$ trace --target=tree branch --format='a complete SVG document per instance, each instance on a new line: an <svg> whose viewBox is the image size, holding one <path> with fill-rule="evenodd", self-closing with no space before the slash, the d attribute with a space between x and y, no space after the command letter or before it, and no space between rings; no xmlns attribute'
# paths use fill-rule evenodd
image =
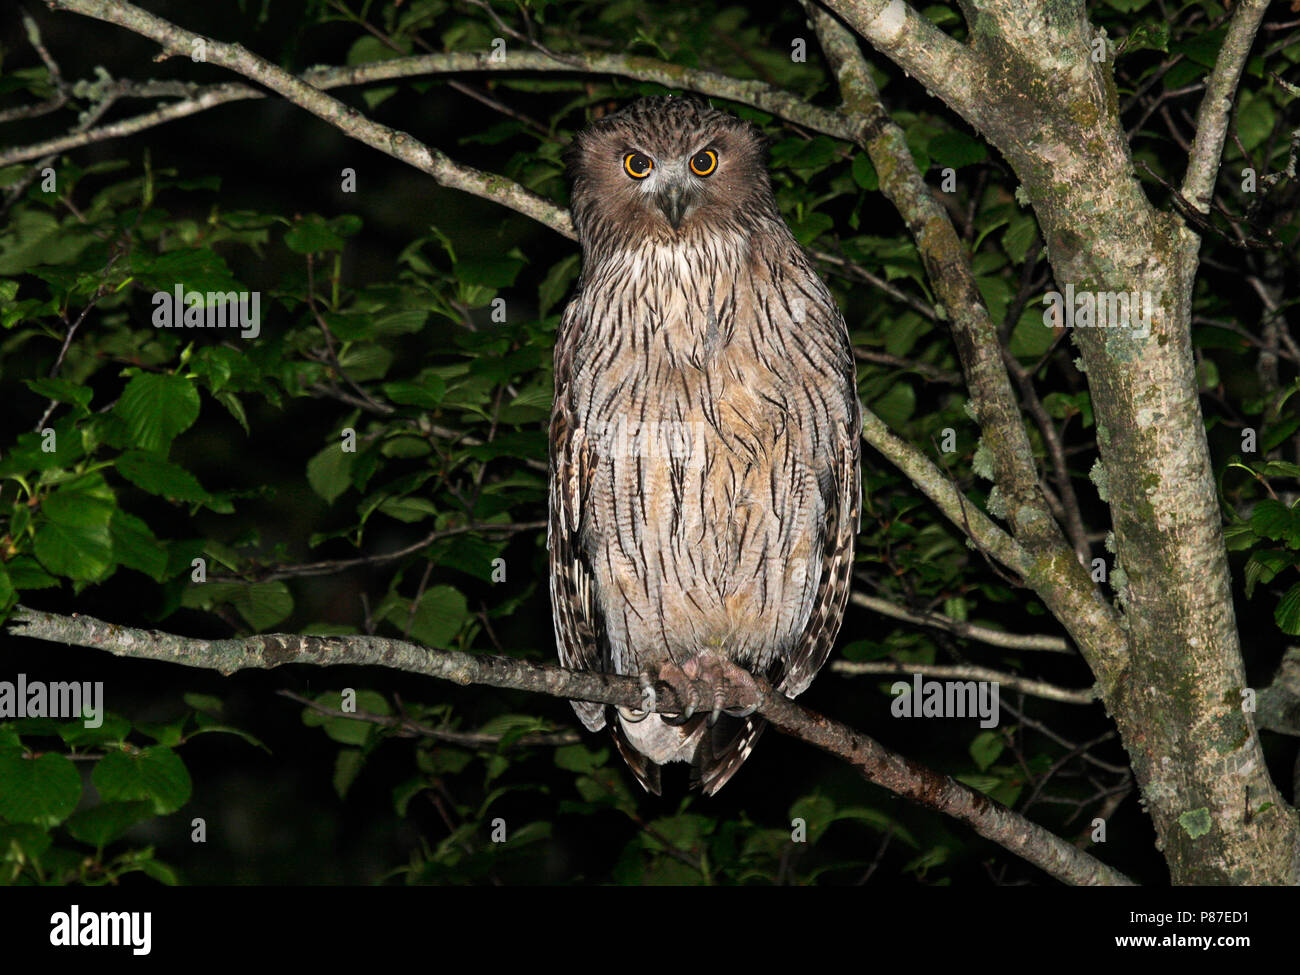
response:
<svg viewBox="0 0 1300 975"><path fill-rule="evenodd" d="M1072 654L1073 650L1068 642L1062 638L1043 634L1018 634L995 630L961 621L938 613L914 612L886 600L855 592L850 594L850 601L855 605L897 619L913 623L942 629L961 637L1005 648L1021 650L1036 650Z"/></svg>
<svg viewBox="0 0 1300 975"><path fill-rule="evenodd" d="M879 416L863 406L863 439L897 467L919 490L929 498L954 525L970 538L975 546L1008 568L1024 576L1032 570L1032 561L1021 545L959 491L954 483L919 450L893 433Z"/></svg>
<svg viewBox="0 0 1300 975"><path fill-rule="evenodd" d="M236 44L226 44L191 33L122 0L46 0L53 9L65 9L123 27L160 43L167 55L178 55L202 48L205 60L240 74L272 90L359 141L433 177L439 184L506 205L571 239L575 237L568 211L515 183L455 162L439 150L424 145L408 134L374 122L352 108Z"/></svg>
<svg viewBox="0 0 1300 975"><path fill-rule="evenodd" d="M923 84L927 91L964 116L968 117L973 113L971 70L971 54L967 48L946 34L902 0L825 0L824 6L850 26L874 47Z"/></svg>
<svg viewBox="0 0 1300 975"><path fill-rule="evenodd" d="M431 75L486 73L575 73L608 74L692 91L756 107L811 130L848 140L853 138L852 122L838 113L813 106L792 93L755 81L736 79L719 73L688 68L651 58L608 54L566 54L563 61L538 51L511 51L500 61L492 60L487 52L445 52L346 66L313 68L295 76L305 84L321 90ZM179 96L179 100L155 110L82 133L57 137L41 143L0 152L0 166L134 133L234 101L264 99L268 93L241 83L198 85L175 82L122 81L78 83L72 93L97 100L110 95L120 98Z"/></svg>
<svg viewBox="0 0 1300 975"><path fill-rule="evenodd" d="M125 627L78 614L68 617L19 605L6 626L15 635L108 651L117 656L156 660L214 670L227 675L242 669L268 669L288 664L337 665L377 665L467 685L477 684L634 708L646 706L639 678L537 665L515 658L438 650L399 640L370 636L315 636L272 634L222 640L192 639L159 631ZM1094 885L1129 885L1129 878L988 797L885 748L864 735L798 705L760 680L763 702L759 712L777 729L841 758L871 782L966 823L979 833L1066 883ZM685 704L668 684L656 682L653 711L680 712ZM742 691L723 688L723 707L742 705Z"/></svg>
<svg viewBox="0 0 1300 975"><path fill-rule="evenodd" d="M1200 213L1208 213L1238 84L1260 24L1267 9L1269 0L1239 0L1198 111L1196 132L1181 193Z"/></svg>
<svg viewBox="0 0 1300 975"><path fill-rule="evenodd" d="M996 481L1006 501L1007 519L1014 535L1038 570L1029 582L1070 633L1097 673L1106 672L1100 665L1120 660L1127 639L1112 608L1104 600L1050 513L1039 482L1037 465L1002 356L998 335L978 289L966 247L917 168L900 127L888 115L855 38L839 22L807 0L805 5L821 44L839 80L845 113L861 119L859 143L869 154L880 177L881 190L897 208L915 240L929 278L948 315L977 419L994 460Z"/></svg>
<svg viewBox="0 0 1300 975"><path fill-rule="evenodd" d="M993 682L1028 695L1066 703L1087 705L1098 699L1093 688L1072 689L984 667L972 665L956 665L916 664L893 661L839 661L831 663L831 669L836 672L854 676L865 675L907 675L920 674L933 677Z"/></svg>

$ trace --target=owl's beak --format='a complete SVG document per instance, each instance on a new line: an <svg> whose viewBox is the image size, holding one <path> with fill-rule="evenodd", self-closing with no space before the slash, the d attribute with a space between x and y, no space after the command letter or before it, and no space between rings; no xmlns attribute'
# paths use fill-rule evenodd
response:
<svg viewBox="0 0 1300 975"><path fill-rule="evenodd" d="M693 200L692 196L680 182L671 182L657 193L657 203L674 230L678 229L686 211Z"/></svg>

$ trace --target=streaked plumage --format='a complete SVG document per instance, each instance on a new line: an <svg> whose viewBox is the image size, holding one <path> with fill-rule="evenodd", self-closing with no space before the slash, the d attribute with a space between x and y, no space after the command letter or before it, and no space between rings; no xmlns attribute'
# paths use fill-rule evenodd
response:
<svg viewBox="0 0 1300 975"><path fill-rule="evenodd" d="M829 653L844 614L860 503L860 417L852 352L843 317L780 216L770 184L762 139L750 124L688 98L646 98L589 126L569 150L572 210L584 256L577 292L563 314L555 351L556 393L551 423L549 548L554 622L561 663L572 668L656 676L664 665L717 655L767 679L792 697L806 690ZM717 792L747 758L763 726L762 718L720 718L712 728L706 713L672 725L659 716L620 711L611 721L614 740L644 787L658 793L660 764L689 760L705 793ZM594 732L607 724L606 706L574 701L581 722Z"/></svg>

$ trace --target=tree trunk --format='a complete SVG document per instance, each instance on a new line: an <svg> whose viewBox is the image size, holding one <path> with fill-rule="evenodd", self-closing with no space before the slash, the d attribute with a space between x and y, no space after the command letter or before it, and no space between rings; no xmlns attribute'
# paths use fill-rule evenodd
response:
<svg viewBox="0 0 1300 975"><path fill-rule="evenodd" d="M1215 483L1200 406L1190 338L1190 314L1199 240L1177 217L1153 208L1134 175L1109 64L1092 60L1096 42L1080 8L1063 4L1030 31L1024 17L981 15L971 29L974 64L971 120L1004 152L1022 182L1038 218L1059 289L1082 293L1133 293L1151 298L1149 335L1134 327L1076 328L1073 334L1090 387L1102 465L1093 478L1112 513L1116 558L1111 579L1128 625L1130 646L1126 665L1092 660L1107 708L1119 728L1175 884L1294 884L1300 877L1300 839L1295 812L1285 803L1268 775L1252 715L1243 711L1244 676Z"/></svg>

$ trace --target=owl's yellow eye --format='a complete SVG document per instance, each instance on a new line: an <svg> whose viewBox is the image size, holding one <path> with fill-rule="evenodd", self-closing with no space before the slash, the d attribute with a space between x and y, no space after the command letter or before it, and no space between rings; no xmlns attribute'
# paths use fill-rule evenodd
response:
<svg viewBox="0 0 1300 975"><path fill-rule="evenodd" d="M643 153L627 153L624 158L624 168L628 175L635 179L643 179L649 175L653 168L653 161Z"/></svg>
<svg viewBox="0 0 1300 975"><path fill-rule="evenodd" d="M717 154L712 150L705 149L691 158L689 165L692 172L697 176L706 177L710 175L716 170L718 162Z"/></svg>

